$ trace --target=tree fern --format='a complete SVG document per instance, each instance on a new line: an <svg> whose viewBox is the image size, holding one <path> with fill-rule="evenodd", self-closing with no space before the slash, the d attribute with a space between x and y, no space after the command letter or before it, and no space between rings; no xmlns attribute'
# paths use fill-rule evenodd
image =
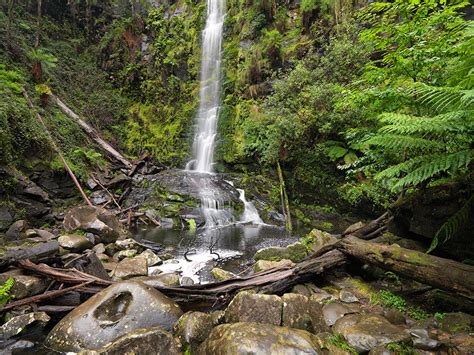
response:
<svg viewBox="0 0 474 355"><path fill-rule="evenodd" d="M458 212L457 212L446 221L437 232L434 237L430 246L427 252L428 253L432 252L440 243L440 239L443 237L442 243L444 243L451 239L459 230L462 225L466 223L469 219L472 207L474 203L474 195L472 195Z"/></svg>

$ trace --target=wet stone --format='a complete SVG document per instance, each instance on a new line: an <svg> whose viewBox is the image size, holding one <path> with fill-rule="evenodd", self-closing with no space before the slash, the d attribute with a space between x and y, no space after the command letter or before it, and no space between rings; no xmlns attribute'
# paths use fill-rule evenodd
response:
<svg viewBox="0 0 474 355"><path fill-rule="evenodd" d="M147 249L140 254L139 253L138 257L146 258L148 267L149 267L162 264L162 261L160 257L155 254L152 250Z"/></svg>
<svg viewBox="0 0 474 355"><path fill-rule="evenodd" d="M282 301L280 297L274 295L254 294L245 292L241 292L236 295L227 308L225 317L227 323L242 322L249 322L266 323L276 325L281 325Z"/></svg>
<svg viewBox="0 0 474 355"><path fill-rule="evenodd" d="M129 279L133 277L140 276L144 276L148 274L147 261L143 258L136 257L134 258L128 258L124 259L116 265L112 275L113 280L124 280Z"/></svg>
<svg viewBox="0 0 474 355"><path fill-rule="evenodd" d="M325 305L324 305L322 310L324 315L325 323L329 326L331 326L335 324L338 319L342 318L345 314L352 313L351 309L345 305L338 302L333 302Z"/></svg>
<svg viewBox="0 0 474 355"><path fill-rule="evenodd" d="M214 326L212 320L212 316L208 314L200 312L187 312L177 321L174 327L174 334L180 341L183 345L187 344L191 344L193 347L200 344L207 338L211 331Z"/></svg>
<svg viewBox="0 0 474 355"><path fill-rule="evenodd" d="M57 324L49 334L44 345L54 350L62 352L76 352L87 349L96 350L124 335L141 328L159 327L166 331L171 331L173 325L183 313L177 304L155 289L140 282L125 281L116 283L95 295L72 311Z"/></svg>
<svg viewBox="0 0 474 355"><path fill-rule="evenodd" d="M218 281L222 281L238 277L233 273L216 267L211 270L211 274L217 282Z"/></svg>
<svg viewBox="0 0 474 355"><path fill-rule="evenodd" d="M244 355L271 354L310 354L315 355L321 353L316 336L308 332L303 330L277 326L268 324L250 323L236 323L232 324L223 324L214 328L208 338L201 345L196 353L197 355L220 354L240 354Z"/></svg>
<svg viewBox="0 0 474 355"><path fill-rule="evenodd" d="M76 235L72 234L74 235L64 235L59 237L58 240L59 246L72 252L81 252L85 250L93 247L93 243L90 242L85 236L81 235Z"/></svg>
<svg viewBox="0 0 474 355"><path fill-rule="evenodd" d="M132 258L137 255L137 250L133 249L126 249L128 250L123 250L119 251L113 255L113 260L117 262L119 262L127 258Z"/></svg>

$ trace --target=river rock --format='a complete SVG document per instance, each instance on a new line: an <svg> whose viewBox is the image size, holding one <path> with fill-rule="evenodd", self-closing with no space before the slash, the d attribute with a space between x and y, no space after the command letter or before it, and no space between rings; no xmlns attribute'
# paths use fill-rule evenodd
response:
<svg viewBox="0 0 474 355"><path fill-rule="evenodd" d="M237 294L227 308L225 318L227 323L242 322L247 322L266 323L276 325L281 325L282 302L281 298L275 295L254 294L243 291Z"/></svg>
<svg viewBox="0 0 474 355"><path fill-rule="evenodd" d="M77 230L81 230L98 235L103 243L110 243L128 234L114 214L110 213L110 212L100 208L88 206L79 206L81 207L76 207L68 211L64 218L63 224L66 231L71 232Z"/></svg>
<svg viewBox="0 0 474 355"><path fill-rule="evenodd" d="M222 281L238 277L233 273L216 267L211 270L211 274L217 282L218 281Z"/></svg>
<svg viewBox="0 0 474 355"><path fill-rule="evenodd" d="M46 289L47 285L47 280L43 278L31 275L25 275L22 269L14 269L1 274L0 275L0 284L4 284L11 276L14 280L14 283L10 293L16 299L20 299L32 296L38 294L42 292Z"/></svg>
<svg viewBox="0 0 474 355"><path fill-rule="evenodd" d="M425 329L410 329L410 331L409 331L412 336L413 346L416 348L426 350L433 350L439 347L440 345L438 341L430 337L428 331Z"/></svg>
<svg viewBox="0 0 474 355"><path fill-rule="evenodd" d="M200 344L207 338L211 331L214 326L212 318L210 314L199 312L187 312L178 320L174 327L174 334L180 341L182 345L189 344L193 347Z"/></svg>
<svg viewBox="0 0 474 355"><path fill-rule="evenodd" d="M283 307L282 314L282 321L281 325L293 328L303 329L315 333L329 331L328 327L325 323L322 311L322 306L317 302L303 295L290 293L282 296Z"/></svg>
<svg viewBox="0 0 474 355"><path fill-rule="evenodd" d="M33 229L35 236L39 237L44 241L49 241L56 238L56 235L48 231L40 229Z"/></svg>
<svg viewBox="0 0 474 355"><path fill-rule="evenodd" d="M161 354L178 355L183 353L179 349L179 345L178 343L169 332L165 331L159 327L154 327L150 328L143 328L137 329L116 339L116 340L97 350L80 351L79 355L99 355L134 354Z"/></svg>
<svg viewBox="0 0 474 355"><path fill-rule="evenodd" d="M342 318L345 314L352 313L351 309L345 305L341 303L337 302L333 302L327 304L323 306L322 310L325 321L325 323L329 326L333 326L336 322L338 319Z"/></svg>
<svg viewBox="0 0 474 355"><path fill-rule="evenodd" d="M0 327L0 337L5 340L18 334L27 326L37 321L42 326L48 322L49 322L50 318L45 312L34 312L32 313L25 314L18 316L12 318Z"/></svg>
<svg viewBox="0 0 474 355"><path fill-rule="evenodd" d="M320 250L325 246L333 244L337 242L337 240L335 237L328 233L317 229L313 229L308 235L306 238L311 241L310 242L311 251L316 252Z"/></svg>
<svg viewBox="0 0 474 355"><path fill-rule="evenodd" d="M202 343L197 352L197 355L220 354L243 354L248 355L271 354L321 354L316 336L306 331L298 329L294 329L267 324L251 323L236 323L232 324L223 324L214 328L208 338Z"/></svg>
<svg viewBox="0 0 474 355"><path fill-rule="evenodd" d="M119 262L127 258L132 258L138 254L137 250L133 249L129 249L125 250L121 250L115 253L112 258L113 258L114 261Z"/></svg>
<svg viewBox="0 0 474 355"><path fill-rule="evenodd" d="M342 302L347 303L354 303L359 301L359 299L354 295L350 292L346 290L341 290L339 294L339 297Z"/></svg>
<svg viewBox="0 0 474 355"><path fill-rule="evenodd" d="M11 225L5 234L6 237L11 240L16 240L20 239L27 229L28 225L27 221L23 220L18 220Z"/></svg>
<svg viewBox="0 0 474 355"><path fill-rule="evenodd" d="M152 250L147 249L140 254L139 253L138 257L146 258L148 267L149 267L162 264L162 261L160 257L155 254Z"/></svg>
<svg viewBox="0 0 474 355"><path fill-rule="evenodd" d="M124 280L139 276L145 276L148 274L148 270L147 263L146 259L138 257L133 258L126 258L119 262L116 266L113 272L112 276L113 280Z"/></svg>
<svg viewBox="0 0 474 355"><path fill-rule="evenodd" d="M81 235L71 234L73 235L61 235L58 239L59 246L72 252L80 253L85 250L93 247L93 243L90 242L85 236Z"/></svg>
<svg viewBox="0 0 474 355"><path fill-rule="evenodd" d="M140 282L125 281L114 284L94 296L73 310L57 324L49 334L44 344L57 352L76 352L86 349L96 350L122 336L140 328L148 328L158 326L167 331L171 330L174 324L183 313L177 304L158 291Z"/></svg>
<svg viewBox="0 0 474 355"><path fill-rule="evenodd" d="M406 342L410 340L410 335L401 328L392 324L386 320L383 316L375 314L369 314L361 315L349 314L338 320L334 326L334 332L343 335L348 344L360 352L366 352L378 346L393 343Z"/></svg>
<svg viewBox="0 0 474 355"><path fill-rule="evenodd" d="M274 268L280 268L285 267L290 268L294 266L295 265L291 260L285 259L281 259L283 260L277 261L259 260L254 264L253 268L255 272L265 271L266 270Z"/></svg>
<svg viewBox="0 0 474 355"><path fill-rule="evenodd" d="M175 273L164 273L148 276L137 277L133 278L134 282L136 280L142 282L147 285L153 287L160 287L164 286L173 287L180 286L180 278L179 274Z"/></svg>

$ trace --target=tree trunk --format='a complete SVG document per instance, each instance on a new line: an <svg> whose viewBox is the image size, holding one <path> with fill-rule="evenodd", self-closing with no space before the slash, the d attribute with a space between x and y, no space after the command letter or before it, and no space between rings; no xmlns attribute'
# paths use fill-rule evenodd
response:
<svg viewBox="0 0 474 355"><path fill-rule="evenodd" d="M134 165L129 161L121 154L109 144L101 138L97 132L90 126L68 107L57 97L55 95L51 95L51 97L56 104L60 107L60 109L77 123L78 123L83 130L103 149L111 156L115 159L123 164L126 168L131 169Z"/></svg>
<svg viewBox="0 0 474 355"><path fill-rule="evenodd" d="M373 264L385 269L395 272L401 275L435 287L455 293L474 301L474 266L469 265L408 249L402 248L396 245L386 245L368 242L352 236L348 236L337 243L337 247L343 252L367 263Z"/></svg>
<svg viewBox="0 0 474 355"><path fill-rule="evenodd" d="M291 232L292 230L292 225L290 209L288 198L288 196L286 192L285 184L283 174L279 160L277 163L277 168L280 184L280 193L282 206L283 214L285 215L286 219L286 226L287 230Z"/></svg>

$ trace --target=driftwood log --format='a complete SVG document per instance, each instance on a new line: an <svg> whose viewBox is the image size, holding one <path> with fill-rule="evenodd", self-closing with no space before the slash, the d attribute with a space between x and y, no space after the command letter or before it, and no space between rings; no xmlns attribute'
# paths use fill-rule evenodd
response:
<svg viewBox="0 0 474 355"><path fill-rule="evenodd" d="M369 242L360 239L353 236L349 236L338 242L338 248L343 252L364 262L376 265L387 270L389 270L408 278L416 280L425 284L456 293L469 299L474 301L474 266L461 263L451 260L429 255L428 254L400 247L396 245L386 245Z"/></svg>

